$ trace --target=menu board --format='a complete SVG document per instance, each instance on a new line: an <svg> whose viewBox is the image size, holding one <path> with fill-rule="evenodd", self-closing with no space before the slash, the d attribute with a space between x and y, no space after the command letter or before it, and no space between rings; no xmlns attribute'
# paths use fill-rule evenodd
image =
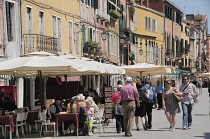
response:
<svg viewBox="0 0 210 139"><path fill-rule="evenodd" d="M108 119L112 119L112 111L113 107L112 102L112 94L113 96L112 90L112 86L106 86L104 87L105 101L105 118Z"/></svg>

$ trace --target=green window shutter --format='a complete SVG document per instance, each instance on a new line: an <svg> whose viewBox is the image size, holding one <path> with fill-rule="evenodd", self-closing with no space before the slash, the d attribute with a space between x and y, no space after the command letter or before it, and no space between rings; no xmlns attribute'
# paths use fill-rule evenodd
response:
<svg viewBox="0 0 210 139"><path fill-rule="evenodd" d="M94 0L94 9L98 9L98 0Z"/></svg>
<svg viewBox="0 0 210 139"><path fill-rule="evenodd" d="M92 41L92 28L90 28L90 38Z"/></svg>
<svg viewBox="0 0 210 139"><path fill-rule="evenodd" d="M88 28L88 39L89 41L91 37L90 36L90 28Z"/></svg>

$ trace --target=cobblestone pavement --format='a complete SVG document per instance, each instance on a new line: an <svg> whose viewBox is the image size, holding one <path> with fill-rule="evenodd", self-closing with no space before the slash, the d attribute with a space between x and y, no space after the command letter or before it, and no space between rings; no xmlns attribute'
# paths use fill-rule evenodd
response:
<svg viewBox="0 0 210 139"><path fill-rule="evenodd" d="M210 139L210 125L209 104L209 99L208 95L207 88L203 88L203 93L200 97L199 103L194 105L193 116L193 122L192 129L184 130L182 130L181 121L182 123L182 113L177 114L177 123L176 127L175 132L173 132L169 131L169 123L168 123L163 110L153 110L153 126L151 130L145 131L141 127L140 131L136 131L136 128L134 124L133 128L132 133L133 136L129 138L156 139ZM107 125L105 128L105 132L100 135L97 133L97 129L95 130L96 132L93 136L78 136L80 137L72 136L61 136L57 137L57 139L70 138L76 138L80 139L81 138L106 139L125 138L123 133L116 133L115 124L113 119L113 123L110 123L108 127ZM40 138L38 133L36 134L27 135L25 138L29 139L31 139ZM56 138L51 135L45 135L44 139L51 139ZM24 138L20 138L20 139L24 139Z"/></svg>

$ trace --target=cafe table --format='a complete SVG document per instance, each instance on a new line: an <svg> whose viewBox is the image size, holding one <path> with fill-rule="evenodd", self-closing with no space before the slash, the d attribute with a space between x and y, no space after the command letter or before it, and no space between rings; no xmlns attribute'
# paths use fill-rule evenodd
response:
<svg viewBox="0 0 210 139"><path fill-rule="evenodd" d="M12 132L14 131L14 127L16 122L16 119L17 115L15 114L11 114L13 115L8 115L0 116L0 124L7 125L9 125L10 137L10 139L12 139ZM6 138L6 135L5 136Z"/></svg>
<svg viewBox="0 0 210 139"><path fill-rule="evenodd" d="M63 124L64 121L70 121L70 120L75 122L77 132L77 136L78 136L78 132L79 122L79 113L67 113L61 112L63 113L56 113L55 116L55 125L57 133L56 134L58 137L58 127L61 122ZM63 126L62 127L63 129Z"/></svg>

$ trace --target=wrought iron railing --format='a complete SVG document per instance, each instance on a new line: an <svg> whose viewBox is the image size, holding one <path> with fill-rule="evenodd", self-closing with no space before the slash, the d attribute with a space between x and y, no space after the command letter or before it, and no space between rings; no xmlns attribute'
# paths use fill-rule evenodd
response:
<svg viewBox="0 0 210 139"><path fill-rule="evenodd" d="M25 34L23 35L24 41L24 54L25 54L37 51L43 51L51 53L56 53L61 51L60 46L58 44L58 38L56 38L52 37L39 34Z"/></svg>

